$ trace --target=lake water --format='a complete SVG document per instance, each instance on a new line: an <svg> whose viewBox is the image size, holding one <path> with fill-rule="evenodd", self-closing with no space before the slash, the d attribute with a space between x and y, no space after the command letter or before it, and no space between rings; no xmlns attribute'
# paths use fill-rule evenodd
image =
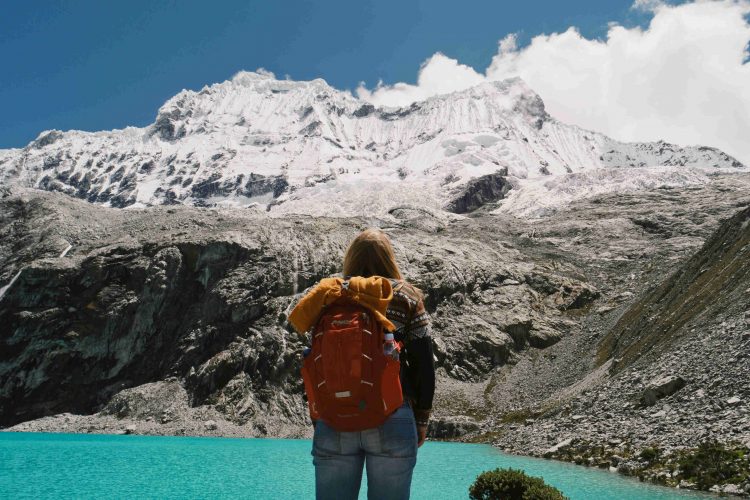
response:
<svg viewBox="0 0 750 500"><path fill-rule="evenodd" d="M11 499L92 498L251 498L256 499L313 498L314 479L310 453L311 443L306 440L205 438L21 433L0 433L0 497ZM702 498L707 496L643 484L616 474L558 462L507 455L487 445L428 442L420 450L412 488L412 498L436 500L468 498L468 487L480 472L498 467L519 468L559 488L572 499L636 499L640 500ZM361 498L366 498L366 483L364 477Z"/></svg>

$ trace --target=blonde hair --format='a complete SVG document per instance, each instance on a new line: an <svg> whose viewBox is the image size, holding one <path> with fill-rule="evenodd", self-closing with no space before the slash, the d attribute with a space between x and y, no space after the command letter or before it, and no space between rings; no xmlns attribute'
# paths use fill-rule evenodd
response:
<svg viewBox="0 0 750 500"><path fill-rule="evenodd" d="M401 280L402 276L397 265L393 248L387 235L379 229L370 228L359 234L350 244L344 257L343 272L344 276L360 276L364 277L377 276Z"/></svg>

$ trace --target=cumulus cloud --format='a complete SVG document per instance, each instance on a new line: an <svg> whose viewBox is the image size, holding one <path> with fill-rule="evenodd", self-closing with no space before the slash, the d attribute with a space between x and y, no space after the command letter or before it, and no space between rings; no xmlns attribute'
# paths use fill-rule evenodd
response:
<svg viewBox="0 0 750 500"><path fill-rule="evenodd" d="M362 83L356 91L359 97L378 104L392 106L405 106L417 101L423 100L434 95L450 93L458 90L462 90L482 83L486 78L469 66L460 64L459 62L440 53L436 53L421 65L416 86L400 82L391 86L386 86L381 83L371 92Z"/></svg>
<svg viewBox="0 0 750 500"><path fill-rule="evenodd" d="M750 70L748 47L750 39L750 0L700 1L674 6L651 0L637 0L633 7L652 10L654 16L647 28L628 28L615 24L610 26L605 40L586 39L574 26L562 33L535 36L527 46L518 47L515 36L511 34L500 40L497 54L483 75L442 54L435 54L421 66L416 84L379 85L372 91L360 85L357 95L378 105L401 106L436 95L462 90L484 81L520 76L544 99L550 114L563 121L601 132L623 141L651 141L661 139L685 145L706 145L718 147L750 166Z"/></svg>
<svg viewBox="0 0 750 500"><path fill-rule="evenodd" d="M660 0L635 0L634 4L630 7L634 10L653 11L664 4L664 2Z"/></svg>

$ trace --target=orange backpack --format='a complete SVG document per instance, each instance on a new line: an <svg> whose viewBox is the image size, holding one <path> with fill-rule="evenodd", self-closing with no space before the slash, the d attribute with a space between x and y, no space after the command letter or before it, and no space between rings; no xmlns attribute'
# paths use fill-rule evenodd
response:
<svg viewBox="0 0 750 500"><path fill-rule="evenodd" d="M303 361L302 373L311 419L316 420L321 419L338 431L358 431L379 426L404 402L399 376L400 361L384 353L384 334L382 326L367 309L344 296L325 308L312 334L312 348Z"/></svg>

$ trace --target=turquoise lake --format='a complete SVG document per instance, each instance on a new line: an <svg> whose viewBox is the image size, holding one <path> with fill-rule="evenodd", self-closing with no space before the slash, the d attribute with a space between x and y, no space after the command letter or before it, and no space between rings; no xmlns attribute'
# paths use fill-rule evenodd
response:
<svg viewBox="0 0 750 500"><path fill-rule="evenodd" d="M310 453L311 443L307 440L204 438L58 434L0 433L0 497L9 499L114 498L247 498L258 499L313 498L314 479ZM520 468L530 475L540 476L573 499L661 499L712 498L702 495L643 484L613 473L558 462L507 455L487 445L428 442L420 450L412 488L412 499L468 499L468 487L480 472L498 467ZM366 498L366 485L364 477L360 498Z"/></svg>

